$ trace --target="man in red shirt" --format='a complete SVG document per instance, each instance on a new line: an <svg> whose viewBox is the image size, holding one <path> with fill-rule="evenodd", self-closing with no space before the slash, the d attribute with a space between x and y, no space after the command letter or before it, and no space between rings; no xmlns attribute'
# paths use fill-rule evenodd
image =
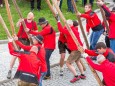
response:
<svg viewBox="0 0 115 86"><path fill-rule="evenodd" d="M61 57L60 60L60 76L63 76L63 68L65 56L66 50L67 50L70 55L71 51L68 47L67 44L67 40L66 35L61 32L60 33L58 43L59 52ZM78 25L77 21L73 21L73 26L75 27L79 26Z"/></svg>
<svg viewBox="0 0 115 86"><path fill-rule="evenodd" d="M35 21L33 21L34 17L34 14L31 12L29 12L27 16L27 19L24 19L25 23L27 28L30 29L34 31L38 31L38 29ZM20 28L17 35L19 39L19 42L20 40L23 44L27 45L30 45L30 42L26 33L24 30L23 26L21 22L17 23L20 25L17 25L21 27ZM10 79L11 78L12 70L14 64L16 59L16 57L12 57L10 64L10 70L8 72L7 78ZM22 21L23 21L23 20L22 19Z"/></svg>
<svg viewBox="0 0 115 86"><path fill-rule="evenodd" d="M39 18L38 26L39 24L42 28L43 29L39 32L36 32L29 29L27 29L27 32L31 33L29 34L38 35L39 34L43 36L44 38L43 43L44 41L44 46L46 54L45 59L46 57L47 69L48 69L47 72L46 77L45 75L44 79L50 79L50 60L49 60L53 51L54 51L55 47L55 41L56 35L55 31L52 26L51 27L47 20L43 17L41 18Z"/></svg>
<svg viewBox="0 0 115 86"><path fill-rule="evenodd" d="M81 64L79 58L81 58L81 54L79 50L78 52L78 47L76 45L69 32L66 27L62 27L61 23L60 22L59 18L56 18L57 22L58 30L63 33L66 37L67 39L66 38L67 42L67 44L68 48L72 51L71 52L66 62L66 64L70 71L73 73L74 77L71 81L70 79L70 82L73 83L80 79L81 77L81 79L85 79L86 77L84 74L83 66ZM83 45L81 41L79 36L78 27L76 26L77 27L73 26L73 21L72 20L68 20L67 22L70 27L75 35L81 46ZM81 74L82 75L78 76L76 71L74 67L72 65L73 62L77 62L76 63L81 73Z"/></svg>
<svg viewBox="0 0 115 86"><path fill-rule="evenodd" d="M44 47L43 38L41 35L36 35L38 36L34 36L32 37L33 41L33 45L30 46L24 45L19 41L17 40L19 39L15 36L14 38L18 46L19 46L23 49L27 51L31 51L29 50L34 46L38 47L39 51L37 54L37 55L41 62L40 75L41 75L39 81L39 86L42 86L42 80L46 74L47 72L47 67L45 57L45 51Z"/></svg>
<svg viewBox="0 0 115 86"><path fill-rule="evenodd" d="M86 59L90 66L96 70L100 71L101 73L102 71L103 78L106 85L107 86L115 86L115 72L114 74L115 68L115 64L114 64L109 61L102 55L98 55L97 58L97 62L100 64L96 64L89 58L91 57L86 57Z"/></svg>
<svg viewBox="0 0 115 86"><path fill-rule="evenodd" d="M31 12L29 12L27 16L27 19L24 19L24 21L26 25L27 28L31 30L39 32L38 31L38 29L35 21L33 21L34 17L34 14ZM21 24L17 35L19 39L22 43L26 45L30 45L30 43L27 35L25 31L24 32L24 28L21 22L19 23Z"/></svg>
<svg viewBox="0 0 115 86"><path fill-rule="evenodd" d="M68 53L72 52L68 49L67 45L67 41L65 40L67 40L65 36L61 31L59 37L58 41L58 45L60 56L61 56L60 60L59 64L60 62L60 76L63 76L63 68L64 62L66 51L67 49Z"/></svg>
<svg viewBox="0 0 115 86"><path fill-rule="evenodd" d="M83 14L79 13L76 15L80 15L80 17L86 18L86 30L89 35L89 29L91 28L92 29L92 33L90 37L90 49L94 50L96 44L99 38L103 32L104 31L104 27L102 26L101 22L96 13L92 11L92 7L91 4L86 4L85 7L85 13Z"/></svg>
<svg viewBox="0 0 115 86"><path fill-rule="evenodd" d="M97 42L95 49L97 50L91 50L85 49L85 53L86 53L90 56L98 56L99 54L103 54L106 58L107 59L111 62L115 63L115 55L113 51L109 48L107 48L105 44L103 42L99 42L98 44Z"/></svg>
<svg viewBox="0 0 115 86"><path fill-rule="evenodd" d="M20 85L23 86L28 86L26 85L30 86L29 85L33 86L37 86L39 78L40 78L40 74L41 62L38 58L37 55L38 51L38 47L35 46L31 47L30 51L28 52L22 51L18 51L14 50L14 48L12 44L11 40L10 38L10 42L8 44L10 54L19 58L20 60L20 62L16 73L14 77L15 78L21 79L20 80Z"/></svg>
<svg viewBox="0 0 115 86"><path fill-rule="evenodd" d="M97 3L102 7L105 12L105 14L108 19L109 23L109 27L108 36L110 40L110 47L114 52L115 54L115 28L114 30L115 24L115 8L114 6L111 12L108 7L104 4L105 3L101 1L103 0L98 0L98 2Z"/></svg>

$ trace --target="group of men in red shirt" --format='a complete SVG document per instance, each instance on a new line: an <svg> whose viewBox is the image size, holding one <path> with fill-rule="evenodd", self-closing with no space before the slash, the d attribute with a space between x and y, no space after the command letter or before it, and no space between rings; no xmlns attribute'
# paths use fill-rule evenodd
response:
<svg viewBox="0 0 115 86"><path fill-rule="evenodd" d="M18 45L25 51L15 51L13 47L11 42L7 45L9 45L9 49L11 54L20 58L20 63L17 71L15 75L15 78L20 78L21 82L29 82L25 84L33 84L31 83L38 84L39 81L39 86L42 86L42 79L49 79L51 78L50 65L50 59L51 55L55 48L56 43L55 42L56 34L54 29L53 28L44 17L40 18L38 24L39 25L42 27L42 30L38 32L37 29L36 22L33 21L34 16L33 13L30 12L27 17L28 18L21 21L25 21L27 27L25 32L22 24L20 21L20 28L17 36L14 37L14 41L15 40L17 45ZM92 30L92 32L90 40L90 50L84 49L84 52L88 54L90 56L96 56L102 54L103 56L98 56L98 61L105 66L102 67L106 67L109 68L112 64L113 68L110 71L104 70L94 64L88 56L87 59L87 60L93 68L102 72L104 77L104 80L107 86L114 86L115 84L114 79L112 78L109 79L110 76L111 78L111 74L113 75L112 77L115 77L115 74L111 73L107 77L106 74L104 72L107 71L106 73L111 72L114 70L115 70L115 64L113 64L115 61L114 49L115 49L113 45L115 44L114 41L115 39L113 26L114 24L114 18L115 14L109 11L108 9L101 0L98 0L97 4L101 5L105 12L107 17L109 17L110 22L111 21L109 25L110 27L109 35L110 41L110 46L112 49L107 48L105 44L101 42L97 43L99 38L104 31L104 27L102 25L100 20L95 12L93 12L90 4L86 4L85 7L85 12L86 13L82 14L79 12L76 14L82 17L86 18L86 29L89 34L89 32L90 27ZM63 67L65 55L65 51L67 48L70 54L66 62L66 64L69 70L73 73L74 77L70 82L73 83L80 79L85 79L86 77L84 73L83 67L81 63L80 62L80 58L84 57L78 49L79 46L76 46L76 45L68 30L67 29L66 25L63 27L60 22L59 16L56 16L57 24L58 29L60 33L58 45L59 47L59 51L61 55L60 63L60 67L61 77L63 74ZM68 20L67 22L69 26L75 35L75 36L80 44L81 47L83 47L82 40L81 42L80 35L78 29L78 25L77 21ZM78 75L73 65L72 64L74 61L77 65L81 73L81 75ZM27 32L32 35L33 44L31 46L28 37L26 33ZM104 56L106 59L102 58L100 58ZM108 66L104 65L108 63ZM114 9L113 7L113 11L115 11ZM111 84L109 83L110 81L111 83Z"/></svg>

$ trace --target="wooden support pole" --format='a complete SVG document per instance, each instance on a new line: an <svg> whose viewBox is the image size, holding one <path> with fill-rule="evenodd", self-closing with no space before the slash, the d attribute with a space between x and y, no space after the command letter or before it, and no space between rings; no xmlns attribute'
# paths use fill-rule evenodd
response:
<svg viewBox="0 0 115 86"><path fill-rule="evenodd" d="M89 49L89 45L86 37L85 34L82 24L80 17L80 16L77 15L78 12L76 4L74 0L72 0L73 7L75 12L78 19L78 21L80 25L81 30L85 41L86 43L87 48ZM89 65L90 68L95 78L100 86L104 86L103 85L100 78L99 77L96 71ZM87 62L87 64L88 64L88 63Z"/></svg>
<svg viewBox="0 0 115 86"><path fill-rule="evenodd" d="M56 4L54 0L52 0L53 3L58 12L60 16L60 17L65 24L69 32L75 43L78 48L78 49L82 54L83 52L81 48L81 46L78 41L76 37L70 27L67 23L66 20L63 15L59 8ZM49 1L50 0L48 0L48 1Z"/></svg>
<svg viewBox="0 0 115 86"><path fill-rule="evenodd" d="M79 43L74 34L67 23L66 20L63 15L59 9L58 5L57 7L55 1L53 0L52 1L56 8L60 16L60 17L64 23L65 23L68 30L70 34L74 40L75 43L78 47L78 49L82 54L83 52ZM95 76L96 74L96 78L100 79L98 75L97 76L96 72L93 72L94 71L96 71L91 69L92 71ZM103 85L99 83L101 85L99 86L103 86Z"/></svg>
<svg viewBox="0 0 115 86"><path fill-rule="evenodd" d="M54 17L56 17L56 13L55 13L52 5L49 0L46 0L46 2L48 5Z"/></svg>
<svg viewBox="0 0 115 86"><path fill-rule="evenodd" d="M46 2L48 5L54 17L56 17L56 15L54 11L53 7L50 2L49 0L46 0ZM86 68L82 61L82 59L80 59L81 65L82 63L83 69L85 72Z"/></svg>
<svg viewBox="0 0 115 86"><path fill-rule="evenodd" d="M16 10L18 13L21 19L23 19L22 13L21 12L17 4L16 0L12 0L13 3L16 9ZM30 36L28 32L26 32L26 27L27 29L25 22L26 21L22 21L22 24L25 31L28 37L28 39L29 39L31 44L33 44L32 38Z"/></svg>
<svg viewBox="0 0 115 86"><path fill-rule="evenodd" d="M13 36L15 33L15 29L13 21L10 10L8 0L4 0L5 2L6 9L8 17L9 20L12 33Z"/></svg>
<svg viewBox="0 0 115 86"><path fill-rule="evenodd" d="M86 46L89 50L89 44L86 36L84 30L81 20L80 16L77 15L78 12L75 1L73 0L71 0L72 2L73 7L76 14L77 20L78 18L78 23L79 23L82 34L86 44Z"/></svg>
<svg viewBox="0 0 115 86"><path fill-rule="evenodd" d="M4 29L7 35L7 37L12 38L12 37L4 21L1 15L0 16L0 22ZM13 41L13 45L16 51L17 49L18 51L18 48L15 42L16 41Z"/></svg>
<svg viewBox="0 0 115 86"><path fill-rule="evenodd" d="M86 45L87 48L89 49L89 44L86 35L85 35L85 32L82 24L80 16L77 15L78 12L76 4L74 0L71 0L74 10L76 14L76 16L78 20L78 22L80 26L81 32L82 32L83 38L84 38ZM84 70L86 70L86 67L84 65L83 68ZM83 65L82 61L81 61L82 65ZM82 59L81 59L82 60Z"/></svg>
<svg viewBox="0 0 115 86"><path fill-rule="evenodd" d="M104 11L101 6L98 5L99 8L103 19L103 21L105 25L107 32L109 32L109 28L106 18ZM97 1L99 0L95 0Z"/></svg>

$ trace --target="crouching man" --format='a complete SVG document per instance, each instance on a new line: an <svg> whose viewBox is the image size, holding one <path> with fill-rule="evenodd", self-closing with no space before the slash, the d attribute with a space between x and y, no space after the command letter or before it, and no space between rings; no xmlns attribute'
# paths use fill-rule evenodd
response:
<svg viewBox="0 0 115 86"><path fill-rule="evenodd" d="M36 46L31 47L30 51L29 52L21 51L16 51L13 46L12 43L12 39L9 39L9 41L8 45L10 54L19 58L20 60L20 62L16 73L14 77L14 78L19 79L21 80L18 82L18 86L38 86L38 81L40 77L40 73L41 61L38 59L37 54L39 50L38 49Z"/></svg>
<svg viewBox="0 0 115 86"><path fill-rule="evenodd" d="M107 58L102 55L98 55L97 58L97 60L98 64L96 64L90 59L91 58L87 56L83 56L87 58L86 59L91 67L94 68L94 69L99 71L102 72L104 84L107 86L115 86L115 73L112 71L115 71L115 64L111 62L107 59L105 59Z"/></svg>

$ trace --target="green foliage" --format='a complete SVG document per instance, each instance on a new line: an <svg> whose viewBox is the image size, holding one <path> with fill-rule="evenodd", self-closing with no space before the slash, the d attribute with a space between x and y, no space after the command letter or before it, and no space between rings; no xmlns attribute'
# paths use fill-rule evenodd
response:
<svg viewBox="0 0 115 86"><path fill-rule="evenodd" d="M35 3L35 8L33 12L35 16L35 19L33 19L37 22L39 21L37 20L41 17L45 17L54 28L57 32L58 31L57 28L57 26L56 21L51 12L47 4L46 2L45 4L45 0L42 0L41 6L42 10L40 11L41 12L37 11L37 6ZM30 2L29 2L25 0L16 0L19 7L21 11L24 18L26 18L27 15L30 10ZM75 13L67 12L67 0L63 0L62 9L62 11L66 19L69 19L76 20L76 16ZM12 2L12 0L9 0L10 8L13 19L13 21L15 26L16 32L17 32L19 28L16 28L16 22L18 21L19 17L17 12ZM5 6L2 8L0 8L0 13L2 16L11 34L10 22L9 24L9 22ZM0 25L0 40L2 39L6 39L7 37L5 32L1 24ZM78 9L82 14L84 11L83 7L84 8L82 5L82 0L78 0L78 2L76 2L76 4L78 8ZM38 25L39 31L41 30L41 29ZM94 8L96 7L94 4Z"/></svg>

